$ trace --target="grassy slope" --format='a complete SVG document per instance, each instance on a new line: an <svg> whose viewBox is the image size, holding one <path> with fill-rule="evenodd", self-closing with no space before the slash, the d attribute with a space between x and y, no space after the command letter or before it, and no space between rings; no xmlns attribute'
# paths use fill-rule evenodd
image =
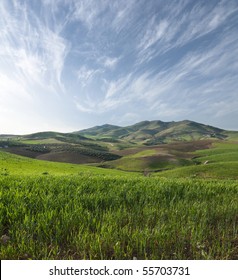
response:
<svg viewBox="0 0 238 280"><path fill-rule="evenodd" d="M0 176L0 192L1 196L0 211L0 235L7 234L11 240L5 245L0 245L0 259L131 259L135 256L139 259L238 259L237 241L238 197L238 188L235 181L174 180L151 178L141 178L93 176L83 175L84 176L32 177L24 177Z"/></svg>
<svg viewBox="0 0 238 280"><path fill-rule="evenodd" d="M10 154L0 151L0 236L5 234L11 238L7 244L0 244L0 259L131 259L135 256L139 259L238 259L237 246L238 192L237 183L229 180L224 181L171 179L143 177L129 173L87 166L47 162L30 159ZM153 154L153 150L140 152L139 157Z"/></svg>
<svg viewBox="0 0 238 280"><path fill-rule="evenodd" d="M212 144L211 140L204 140L202 141L182 142L178 142L171 144L164 144L153 146L142 146L135 148L127 149L119 152L119 154L124 157L120 159L105 163L104 165L110 168L117 168L121 170L133 171L144 172L152 172L175 168L190 165L194 165L192 158L195 156L191 153L197 149L202 149L207 148Z"/></svg>
<svg viewBox="0 0 238 280"><path fill-rule="evenodd" d="M138 148L138 151L128 155L125 154L123 158L109 162L105 164L99 164L103 167L110 167L103 172L118 172L115 170L109 170L109 168L114 168L127 171L148 172L152 172L161 170L172 169L172 170L161 172L155 175L161 176L182 177L222 178L228 178L237 179L238 175L237 171L238 155L237 142L216 142L211 149L200 150L196 152L197 159L193 162L191 158L185 156L189 154L189 147L187 152L186 147L181 150L181 147L185 144L168 144L165 148L155 149L151 147ZM70 166L66 165L59 168L55 163L45 162L47 163L36 162L32 165L32 161L25 158L24 161L24 167L21 172L25 173L29 171L33 174L73 174L76 172L82 172L79 170L88 170L88 167L74 165ZM2 163L0 166L0 171L3 174L14 174L19 170L15 165L22 166L22 160L14 158L15 166L6 166ZM49 139L44 140L30 140L33 141L48 141ZM207 166L202 164L207 161L208 162ZM194 162L199 163L198 165L194 165ZM93 172L97 172L96 167ZM10 165L14 163L12 161Z"/></svg>
<svg viewBox="0 0 238 280"><path fill-rule="evenodd" d="M211 149L196 151L195 154L197 156L195 160L198 164L193 166L183 167L172 170L166 171L156 174L158 176L163 176L172 178L185 177L217 178L223 179L227 178L234 179L238 179L238 143L234 142L216 142ZM203 163L207 162L207 164Z"/></svg>
<svg viewBox="0 0 238 280"><path fill-rule="evenodd" d="M73 164L42 161L24 157L4 152L0 150L0 175L6 176L11 175L28 175L28 176L32 175L36 176L45 175L74 175L86 173L89 174L95 174L116 175L125 175L128 173L121 171L106 169L104 169L91 166Z"/></svg>
<svg viewBox="0 0 238 280"><path fill-rule="evenodd" d="M193 166L183 167L177 168L172 170L164 171L160 173L154 174L156 176L172 178L193 178L195 177L200 178L229 179L238 179L238 162L226 162L225 164L223 163L217 163L206 165Z"/></svg>
<svg viewBox="0 0 238 280"><path fill-rule="evenodd" d="M35 145L40 144L56 144L60 143L62 144L66 142L63 142L54 138L47 138L45 139L36 140L32 139L28 139L24 140L26 139L21 140L21 143L26 144L37 144Z"/></svg>
<svg viewBox="0 0 238 280"><path fill-rule="evenodd" d="M238 179L238 142L232 141L205 140L207 141L178 142L174 144L166 144L145 148L145 147L130 149L120 153L124 156L120 159L105 163L104 165L109 168L114 168L122 170L142 172L159 172L153 175L161 176L177 178L178 177L185 177L218 178L223 179L227 178L234 179Z"/></svg>
<svg viewBox="0 0 238 280"><path fill-rule="evenodd" d="M171 168L175 168L179 166L189 164L189 161L184 159L176 159L173 157L169 155L156 155L140 156L137 154L133 155L124 157L118 160L112 161L101 165L103 166L107 166L111 168L114 168L127 171L134 171L138 172L149 171L154 171Z"/></svg>
<svg viewBox="0 0 238 280"><path fill-rule="evenodd" d="M175 122L149 121L144 121L130 126L124 127L116 127L109 125L99 126L81 131L76 133L89 137L93 136L99 139L106 137L118 139L119 138L124 141L136 143L140 144L143 143L153 144L164 143L169 143L175 140L195 140L207 138L211 138L224 139L227 135L227 131L214 127L190 121L186 120L185 121ZM231 134L238 135L234 132L230 132L230 136Z"/></svg>
<svg viewBox="0 0 238 280"><path fill-rule="evenodd" d="M110 152L107 146L112 146L101 142L92 140L79 135L66 133L67 134L59 134L51 132L43 132L30 135L20 137L16 137L10 140L0 141L0 147L8 147L7 151L11 153L16 154L23 156L40 159L59 162L78 163L76 164L87 163L96 163L107 160L111 160L119 157L111 153ZM50 138L46 138L49 136Z"/></svg>

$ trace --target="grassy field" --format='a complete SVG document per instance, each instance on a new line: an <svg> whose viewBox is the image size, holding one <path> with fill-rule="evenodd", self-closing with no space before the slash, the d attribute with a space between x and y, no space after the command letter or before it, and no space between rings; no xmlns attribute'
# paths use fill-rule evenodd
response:
<svg viewBox="0 0 238 280"><path fill-rule="evenodd" d="M93 175L80 175L82 176L40 177L22 177L1 176L0 181L1 202L0 207L0 229L1 235L7 235L10 239L6 244L1 244L0 259L131 259L135 256L139 259L238 259L238 230L237 226L238 218L238 186L236 181L213 181L175 180L148 178L133 178Z"/></svg>
<svg viewBox="0 0 238 280"><path fill-rule="evenodd" d="M139 259L238 259L238 184L236 180L171 179L156 177L145 177L140 174L131 173L88 166L40 161L10 154L0 151L0 259L131 259L135 257ZM228 170L233 166L236 175L238 165L227 161ZM208 164L199 166L207 169L213 166ZM220 171L225 169L222 163ZM145 156L146 152L139 155Z"/></svg>
<svg viewBox="0 0 238 280"><path fill-rule="evenodd" d="M234 161L235 162L226 162L225 164L221 162L217 163L211 163L207 165L187 166L156 173L153 174L153 176L160 177L175 178L173 179L180 178L193 178L214 179L225 179L229 178L234 180L238 180L238 162Z"/></svg>
<svg viewBox="0 0 238 280"><path fill-rule="evenodd" d="M215 142L210 149L199 150L194 153L194 161L195 165L181 167L162 172L158 172L155 176L159 176L173 178L195 178L193 177L201 178L228 179L238 179L238 146L237 142Z"/></svg>
<svg viewBox="0 0 238 280"><path fill-rule="evenodd" d="M115 175L115 176L119 175L128 176L128 175L132 176L133 175L122 171L114 170L110 169L106 169L90 166L64 163L60 163L45 161L37 160L20 156L5 152L0 150L0 176L19 175L23 176L26 175L34 176L49 175L59 176L66 175L70 176L75 175L85 174Z"/></svg>

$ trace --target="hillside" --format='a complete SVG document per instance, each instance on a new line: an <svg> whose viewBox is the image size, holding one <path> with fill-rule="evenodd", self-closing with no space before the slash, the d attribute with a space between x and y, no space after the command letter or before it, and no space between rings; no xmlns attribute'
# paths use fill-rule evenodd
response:
<svg viewBox="0 0 238 280"><path fill-rule="evenodd" d="M167 143L175 141L195 140L212 138L215 139L224 139L228 137L228 132L224 130L214 127L210 126L187 120L177 122L147 121L140 122L130 126L122 127L108 125L98 126L88 129L79 131L74 133L76 134L89 137L93 137L95 139L110 139L127 141L131 143L138 143L148 145L152 145L162 143Z"/></svg>
<svg viewBox="0 0 238 280"><path fill-rule="evenodd" d="M204 157L200 162L197 160L198 156L195 152L208 149L212 151L215 143L223 143L231 141L238 141L238 132L225 130L187 120L178 122L164 122L157 120L155 121L144 121L129 126L123 127L107 124L71 133L61 133L49 131L36 133L27 135L0 135L0 146L4 151L23 156L41 160L80 164L88 164L110 169L116 169L133 172L138 172L146 174L158 172L162 173L167 170L174 171L173 176L184 177L179 174L204 174L204 172L197 172L198 167L202 170L211 169L211 165L203 167L198 165L207 160ZM228 156L226 150L224 154L217 156L218 161L214 164L219 164L224 161L224 157ZM233 156L236 151L237 142L235 142L235 147L232 152ZM236 179L236 171L231 177ZM180 172L177 168L184 168ZM229 156L230 162L233 157ZM231 164L226 162L226 166Z"/></svg>
<svg viewBox="0 0 238 280"><path fill-rule="evenodd" d="M96 134L91 138L72 133L45 132L22 136L0 137L0 191L1 195L0 220L0 234L1 238L0 259L32 260L37 259L51 260L56 259L107 259L112 260L121 259L130 260L134 258L141 259L188 259L225 260L238 258L237 236L238 190L237 182L238 176L238 138L236 132L232 132L224 139L219 139L219 135L226 135L225 131L194 123L182 122L175 128L173 123L157 122L143 122L126 128L104 127L99 141ZM199 135L199 129L213 134L198 140L178 141L153 145L143 145L143 142L127 140L133 134L155 134L187 133ZM123 137L110 142L108 138L103 138L103 133L111 133L115 129L121 133L126 130L131 132ZM59 161L72 162L81 164L60 163L48 161ZM25 155L23 157L12 153Z"/></svg>
<svg viewBox="0 0 238 280"><path fill-rule="evenodd" d="M117 159L121 156L114 154L112 154L107 147L107 146L92 139L87 138L83 136L70 133L46 132L33 133L35 134L19 136L12 136L11 138L3 136L0 136L0 148L2 148L8 152L27 157L44 160L60 162L74 163L78 164L93 163L98 163L104 161L108 161Z"/></svg>

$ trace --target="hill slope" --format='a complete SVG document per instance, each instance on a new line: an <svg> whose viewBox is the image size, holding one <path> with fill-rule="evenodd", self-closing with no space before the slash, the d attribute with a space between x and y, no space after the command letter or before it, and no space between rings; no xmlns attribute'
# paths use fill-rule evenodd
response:
<svg viewBox="0 0 238 280"><path fill-rule="evenodd" d="M92 128L76 132L74 133L76 134L89 137L93 137L97 139L109 138L114 139L118 139L134 143L139 143L148 145L152 145L162 143L168 143L174 141L195 140L211 138L220 139L224 139L228 136L227 131L214 127L210 126L187 120L183 121L175 122L147 121L140 122L130 126L122 127L107 125L99 126Z"/></svg>
<svg viewBox="0 0 238 280"><path fill-rule="evenodd" d="M196 164L193 152L197 150L210 149L214 142L226 142L231 139L234 141L238 138L238 132L225 130L187 120L178 122L164 122L158 120L154 121L143 121L130 126L123 127L107 124L76 132L71 133L45 132L40 132L28 135L19 136L12 136L0 135L0 148L8 152L32 158L50 161L83 164L91 164L106 168L121 169L121 170L143 172L159 172L170 169L175 169ZM227 155L227 150L225 155L216 155L217 161L222 162L224 156L228 156L229 161L233 161L234 156ZM201 159L205 162L207 160L212 161L209 159Z"/></svg>

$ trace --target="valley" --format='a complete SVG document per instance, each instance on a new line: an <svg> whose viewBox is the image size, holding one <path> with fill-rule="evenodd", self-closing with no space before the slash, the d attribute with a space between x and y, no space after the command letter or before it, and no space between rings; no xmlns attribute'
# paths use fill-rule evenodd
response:
<svg viewBox="0 0 238 280"><path fill-rule="evenodd" d="M191 173L191 176L203 176L204 172L196 172L196 169L200 170L214 168L222 162L229 165L228 161L237 162L237 146L238 132L225 130L186 120L178 122L144 121L131 126L123 127L108 124L70 133L44 132L35 133L30 135L6 136L0 136L0 147L7 152L35 159L56 162L60 162L91 165L107 169L114 169L145 174L164 176L168 174L177 174L180 178L179 171L184 176L187 171ZM211 149L216 155L216 161L214 158L202 158L207 154L211 157ZM232 178L237 178L236 172L232 172ZM210 164L207 166L202 166L205 162ZM227 147L222 149L218 147ZM210 176L213 176L210 171Z"/></svg>
<svg viewBox="0 0 238 280"><path fill-rule="evenodd" d="M186 121L178 124L180 128L176 128L174 122L162 125L159 121L140 123L126 128L122 128L108 125L72 133L43 132L29 135L0 135L0 259L91 259L106 259L110 260L127 259L160 259L187 260L192 259L217 260L238 259L238 141L237 132L230 132ZM167 131L160 131L161 127ZM164 136L160 138L157 133Z"/></svg>

